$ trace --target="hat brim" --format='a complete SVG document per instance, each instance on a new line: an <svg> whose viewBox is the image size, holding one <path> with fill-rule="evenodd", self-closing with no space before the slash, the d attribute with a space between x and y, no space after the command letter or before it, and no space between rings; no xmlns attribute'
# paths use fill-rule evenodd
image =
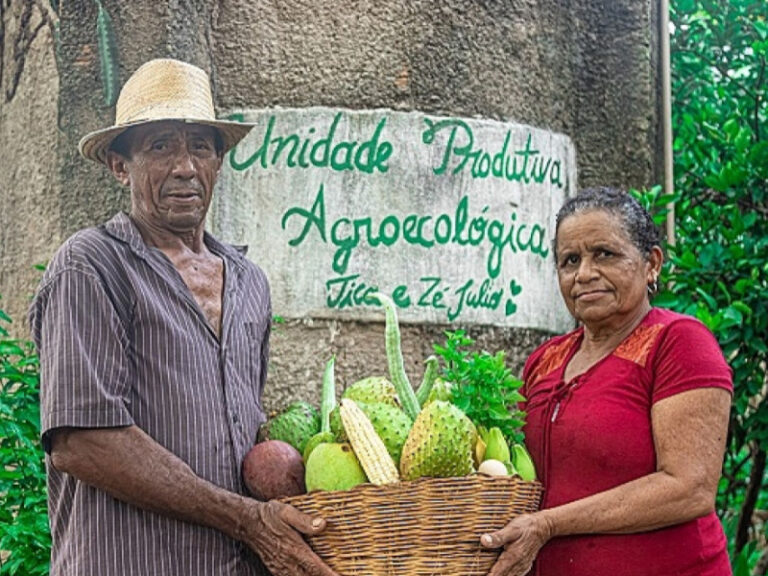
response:
<svg viewBox="0 0 768 576"><path fill-rule="evenodd" d="M133 127L166 120L209 126L216 129L220 133L223 144L223 154L228 151L244 138L256 123L248 123L218 120L203 120L184 118L166 118L164 119L150 119L94 131L84 136L80 141L78 147L80 154L87 159L106 164L107 151L114 140L121 134Z"/></svg>

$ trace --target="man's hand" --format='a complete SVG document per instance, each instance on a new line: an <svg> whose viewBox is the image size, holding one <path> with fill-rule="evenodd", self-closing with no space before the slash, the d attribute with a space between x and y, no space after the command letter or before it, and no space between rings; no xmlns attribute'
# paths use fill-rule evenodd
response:
<svg viewBox="0 0 768 576"><path fill-rule="evenodd" d="M256 551L273 576L339 576L325 565L304 540L302 534L310 536L321 533L325 526L325 521L319 518L314 518L301 512L292 506L275 501L263 502L249 500L249 509L244 516L245 523L242 527L244 534L242 539Z"/></svg>
<svg viewBox="0 0 768 576"><path fill-rule="evenodd" d="M214 528L248 545L259 554L274 576L338 576L315 555L304 540L301 534L312 535L321 532L325 526L324 521L303 514L293 507L274 501L265 503L228 491L197 476L187 464L161 446L136 426L119 428L83 429L62 429L53 436L51 459L56 468L135 506L181 520Z"/></svg>
<svg viewBox="0 0 768 576"><path fill-rule="evenodd" d="M498 548L503 546L505 549L499 557L488 576L523 576L529 572L539 551L551 537L551 528L544 517L534 514L527 514L516 517L502 529L494 533L486 534L481 537L481 544L487 548Z"/></svg>

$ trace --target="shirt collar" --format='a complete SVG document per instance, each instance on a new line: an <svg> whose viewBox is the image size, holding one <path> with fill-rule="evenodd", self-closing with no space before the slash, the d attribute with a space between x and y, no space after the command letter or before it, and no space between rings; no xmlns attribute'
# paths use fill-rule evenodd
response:
<svg viewBox="0 0 768 576"><path fill-rule="evenodd" d="M103 229L114 238L129 245L133 252L141 257L146 257L148 248L136 226L125 212L120 212L103 225ZM204 232L204 241L207 247L216 255L226 258L228 263L231 263L241 269L244 269L244 259L249 246L236 246L223 243L207 232Z"/></svg>

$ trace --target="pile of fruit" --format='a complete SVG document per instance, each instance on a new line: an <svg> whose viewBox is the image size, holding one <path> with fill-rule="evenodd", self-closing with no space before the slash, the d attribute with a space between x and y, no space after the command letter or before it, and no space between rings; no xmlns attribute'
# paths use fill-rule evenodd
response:
<svg viewBox="0 0 768 576"><path fill-rule="evenodd" d="M454 385L438 377L438 361L434 358L429 358L421 386L415 392L405 373L400 345L400 333L394 304L387 296L376 294L386 313L385 339L390 378L372 377L361 380L346 388L337 407L333 358L327 363L323 379L321 407L319 413L315 407L305 402L296 402L269 420L260 433L260 440L248 454L243 465L244 479L253 496L265 500L296 495L317 490L347 490L365 482L380 485L426 477L455 477L479 473L496 476L517 474L527 482L537 477L530 457L523 443L509 443L498 426L488 428L474 422L451 401Z"/></svg>

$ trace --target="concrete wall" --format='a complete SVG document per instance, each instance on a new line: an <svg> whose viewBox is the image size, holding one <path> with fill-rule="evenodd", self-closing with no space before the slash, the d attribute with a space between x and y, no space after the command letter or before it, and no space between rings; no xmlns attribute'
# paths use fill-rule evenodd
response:
<svg viewBox="0 0 768 576"><path fill-rule="evenodd" d="M13 333L23 333L26 307L40 273L34 266L50 259L51 250L62 241L58 224L60 218L57 137L59 79L54 52L53 32L56 15L46 6L30 2L0 2L0 297L0 307L10 313L15 320Z"/></svg>
<svg viewBox="0 0 768 576"><path fill-rule="evenodd" d="M179 57L209 70L219 109L326 106L356 109L387 108L461 117L479 117L528 124L570 136L576 146L579 185L606 184L639 187L656 182L656 81L653 43L656 3L631 0L434 1L430 0L331 1L173 0L101 1L111 28L92 1L55 2L58 13L42 0L3 0L3 94L0 98L0 293L4 294L4 306L19 318L34 287L35 274L27 271L30 264L47 259L60 241L80 227L100 222L127 204L127 198L101 167L77 158L75 145L84 132L112 123L111 86L103 81L101 67L114 71L120 85L144 60L159 56ZM279 325L275 331L268 403L276 407L290 399L318 395L322 366L331 353L338 353L337 374L342 382L385 370L382 324L306 318ZM473 332L489 350L507 349L516 371L532 347L546 335L525 330L473 328ZM445 327L411 325L403 330L407 369L415 381L421 377L421 363ZM26 50L26 63L13 99L6 99L18 41L28 39L45 13L49 19ZM99 34L115 48L112 58L98 42ZM52 40L55 21L60 32L57 46ZM32 13L27 24L21 22L26 11Z"/></svg>

